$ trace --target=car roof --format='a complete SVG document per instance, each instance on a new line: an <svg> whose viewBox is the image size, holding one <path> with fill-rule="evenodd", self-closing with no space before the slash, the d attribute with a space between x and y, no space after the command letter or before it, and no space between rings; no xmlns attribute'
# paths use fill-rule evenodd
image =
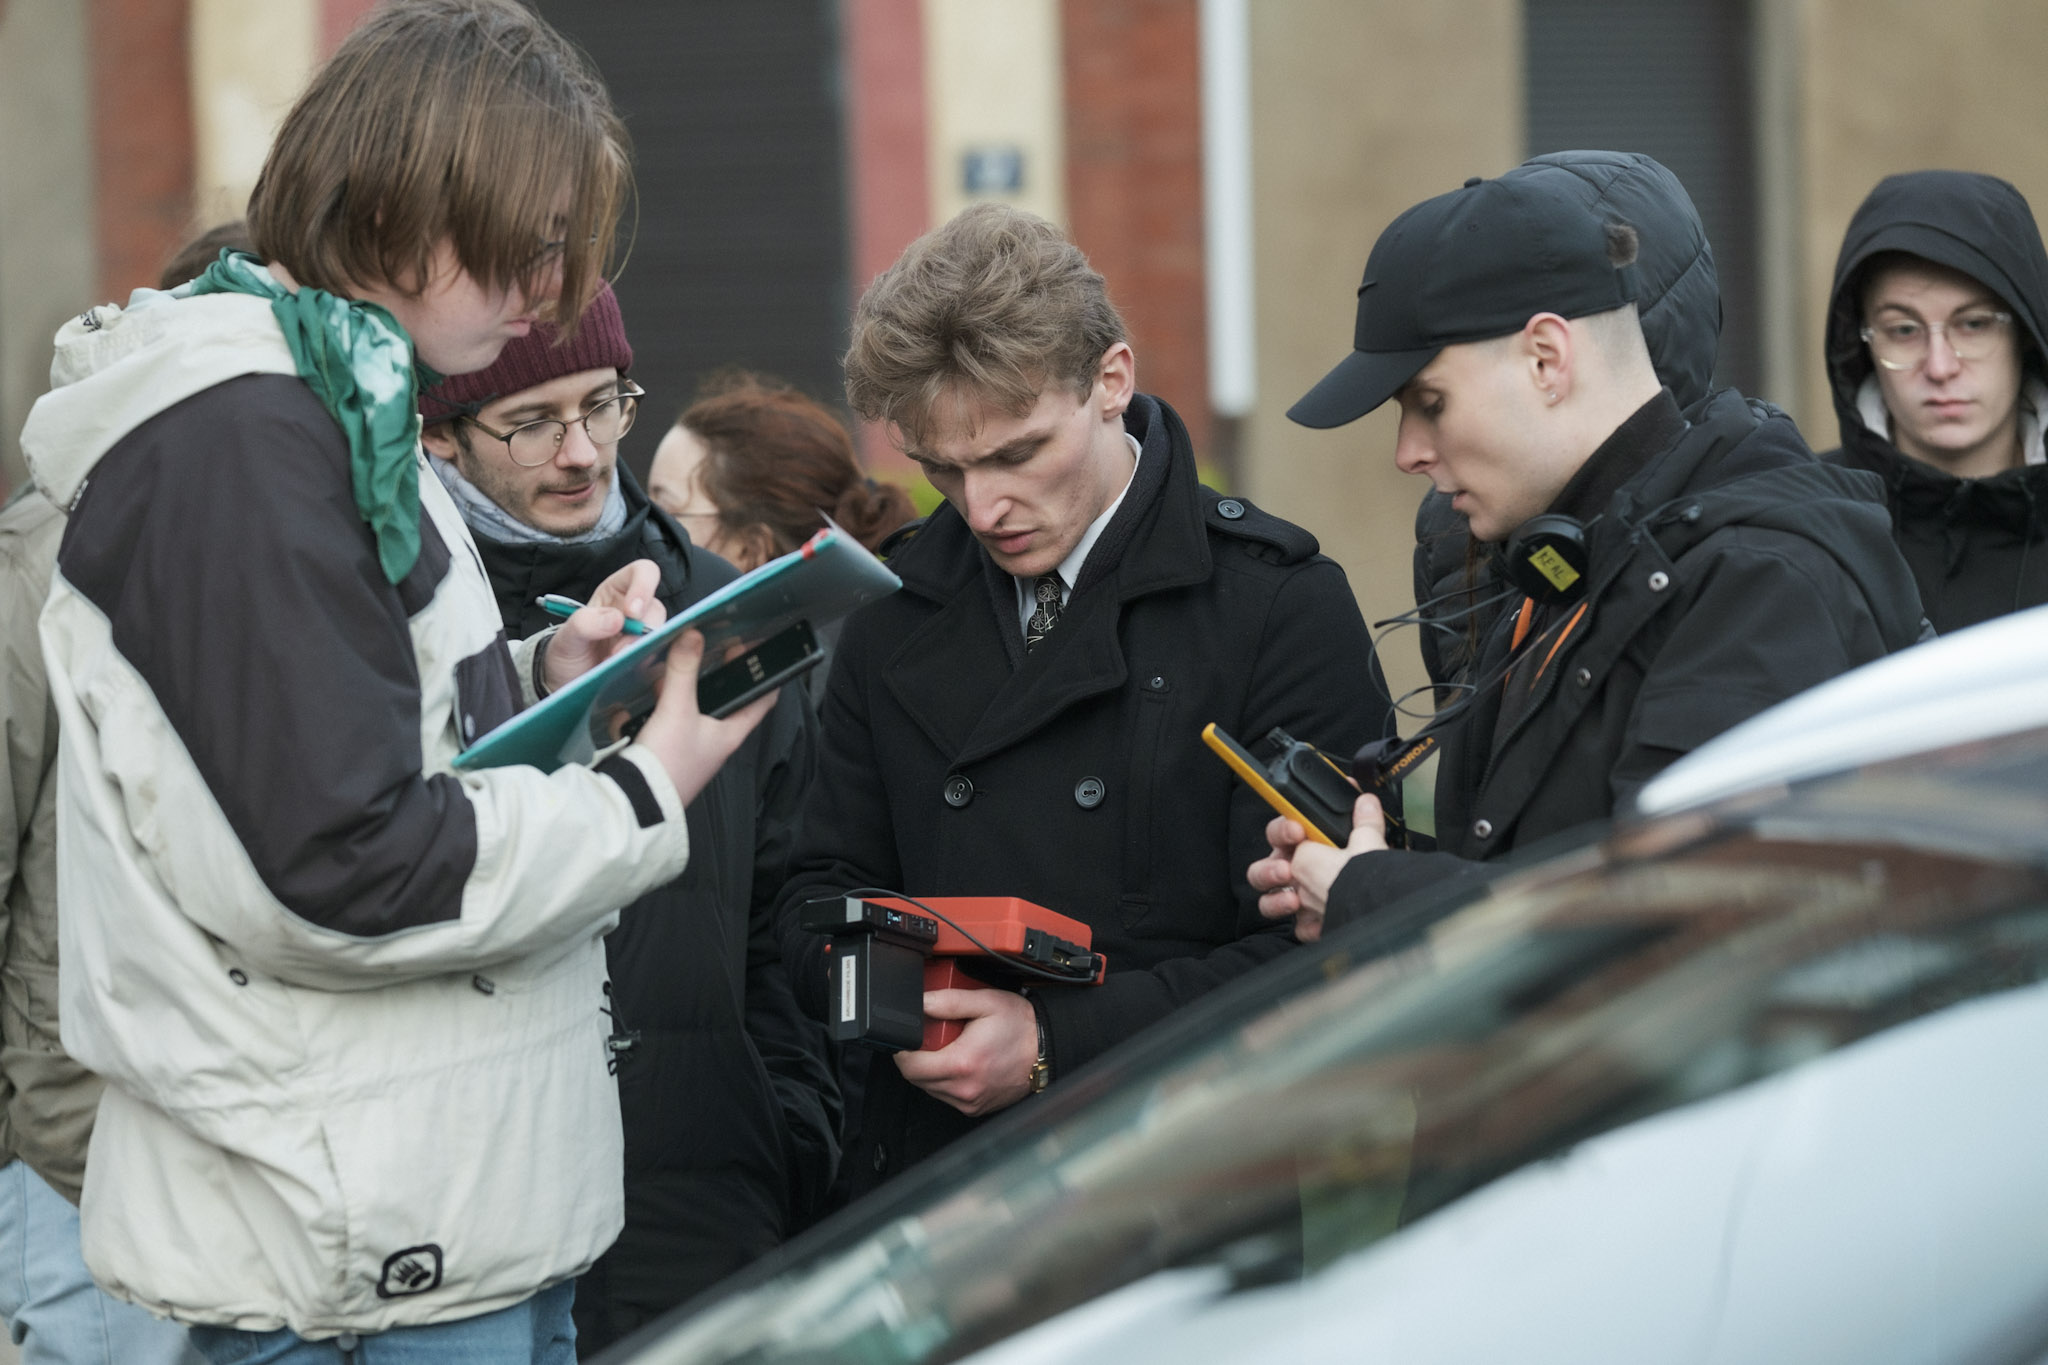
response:
<svg viewBox="0 0 2048 1365"><path fill-rule="evenodd" d="M1642 789L1635 806L1640 815L1668 814L1743 793L1959 744L1980 741L2048 725L2048 605L2005 616L1897 653L1819 685L1744 722L1675 763Z"/></svg>

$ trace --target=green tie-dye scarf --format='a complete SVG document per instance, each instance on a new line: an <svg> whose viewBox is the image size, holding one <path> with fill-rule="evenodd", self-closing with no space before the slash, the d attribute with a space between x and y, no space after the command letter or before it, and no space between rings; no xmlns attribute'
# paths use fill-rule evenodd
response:
<svg viewBox="0 0 2048 1365"><path fill-rule="evenodd" d="M437 383L440 377L416 368L411 340L396 319L380 305L344 299L310 286L287 292L250 254L226 251L189 287L192 294L231 292L269 299L300 376L336 421L348 441L354 497L359 511L374 533L382 572L395 585L409 572L418 558L420 510L417 457L420 422L416 406L419 385Z"/></svg>

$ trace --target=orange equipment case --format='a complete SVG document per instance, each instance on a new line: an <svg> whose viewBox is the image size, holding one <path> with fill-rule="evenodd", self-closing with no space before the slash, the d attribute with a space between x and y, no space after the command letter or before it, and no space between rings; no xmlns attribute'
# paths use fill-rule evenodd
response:
<svg viewBox="0 0 2048 1365"><path fill-rule="evenodd" d="M937 939L924 966L923 989L990 989L993 985L967 973L960 959L985 955L984 950L1033 963L1053 972L1091 951L1092 931L1086 924L1017 897L919 897L919 903L889 897L861 897L874 905L920 915L940 914ZM963 1029L962 1021L926 1018L922 1050L932 1051L951 1043ZM1074 985L1099 984L1106 973L1106 959L1096 953L1093 978L1075 978ZM980 941L980 948L968 939L963 929Z"/></svg>

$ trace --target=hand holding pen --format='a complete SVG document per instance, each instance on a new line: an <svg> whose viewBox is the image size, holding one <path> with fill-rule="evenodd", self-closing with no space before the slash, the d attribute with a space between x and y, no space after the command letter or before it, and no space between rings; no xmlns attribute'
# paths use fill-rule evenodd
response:
<svg viewBox="0 0 2048 1365"><path fill-rule="evenodd" d="M586 605L572 598L556 594L545 594L536 599L538 604L547 614L565 620ZM647 634L650 626L630 615L625 615L623 629L625 634L637 636Z"/></svg>
<svg viewBox="0 0 2048 1365"><path fill-rule="evenodd" d="M666 609L654 594L660 583L659 569L651 560L642 559L615 572L597 587L587 605L565 598L553 599L569 605L566 613L542 598L543 607L551 614L565 617L547 648L543 661L548 691L561 688L666 620Z"/></svg>

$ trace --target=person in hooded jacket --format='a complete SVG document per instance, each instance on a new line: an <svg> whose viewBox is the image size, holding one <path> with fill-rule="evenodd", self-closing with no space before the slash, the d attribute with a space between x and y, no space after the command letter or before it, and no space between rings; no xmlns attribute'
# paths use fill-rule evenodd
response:
<svg viewBox="0 0 2048 1365"><path fill-rule="evenodd" d="M1852 216L1838 259L1826 327L1826 358L1842 445L1823 457L1883 478L1897 542L1913 572L1926 611L1936 630L1944 633L2048 600L2048 459L2042 435L2048 419L2048 332L2048 255L2028 203L2014 186L1991 175L1933 169L1885 178Z"/></svg>
<svg viewBox="0 0 2048 1365"><path fill-rule="evenodd" d="M1723 316L1715 262L1700 217L1681 181L1661 163L1642 153L1601 150L1575 150L1544 154L1522 163L1523 172L1551 177L1561 189L1578 194L1589 207L1638 227L1639 251L1636 267L1638 321L1655 371L1689 420L1703 413L1711 392ZM1449 497L1431 487L1417 508L1413 562L1419 649L1429 679L1440 687L1456 685L1505 599L1482 547L1473 541L1465 518L1451 508Z"/></svg>
<svg viewBox="0 0 2048 1365"><path fill-rule="evenodd" d="M605 943L614 1018L613 1052L626 1144L626 1222L619 1239L579 1280L574 1307L579 1352L592 1353L741 1268L814 1217L837 1160L838 1099L822 1029L797 1007L772 911L786 874L800 806L814 763L814 722L802 688L787 688L769 715L686 810L691 859L681 876L627 906ZM646 558L660 567L658 598L672 615L737 577L734 567L692 541L677 522L648 498L617 454L641 392L627 377L633 359L617 300L609 284L600 286L575 337L565 343L547 322L508 344L490 368L446 379L420 396L424 447L468 524L510 637L528 639L555 624L536 601L546 593L582 600L619 567Z"/></svg>
<svg viewBox="0 0 2048 1365"><path fill-rule="evenodd" d="M573 1282L616 1237L622 1222L622 1135L605 1053L604 936L623 905L676 878L692 860L684 811L773 706L767 697L721 721L695 708L701 634L682 632L654 710L633 739L593 767L455 769L469 742L628 644L626 620L664 621L652 562L622 568L553 633L511 648L464 521L418 446L417 376L481 370L544 313L573 333L601 273L630 184L624 128L585 58L527 9L508 0L387 0L350 33L285 114L248 205L253 254L224 253L193 282L89 309L58 331L51 381L21 433L34 483L67 518L39 634L59 727L56 827L61 1043L103 1080L79 1210L83 1258L103 1290L188 1325L191 1345L217 1363L467 1359L559 1365L574 1359Z"/></svg>
<svg viewBox="0 0 2048 1365"><path fill-rule="evenodd" d="M1689 419L1660 380L1637 320L1639 231L1546 168L1522 168L1416 205L1383 232L1365 267L1354 352L1289 412L1306 426L1339 426L1396 397L1402 406L1396 465L1428 476L1482 545L1497 546L1496 571L1521 597L1497 616L1480 644L1465 698L1440 715L1429 737L1440 743L1437 852L1389 848L1377 799L1361 795L1346 849L1311 843L1291 820L1268 824L1272 853L1247 870L1269 918L1293 917L1300 938L1358 920L1410 891L1484 875L1484 863L1625 809L1639 787L1673 760L1773 703L1918 639L1921 615L1910 575L1891 542L1876 480L1817 461L1787 417L1724 392Z"/></svg>

